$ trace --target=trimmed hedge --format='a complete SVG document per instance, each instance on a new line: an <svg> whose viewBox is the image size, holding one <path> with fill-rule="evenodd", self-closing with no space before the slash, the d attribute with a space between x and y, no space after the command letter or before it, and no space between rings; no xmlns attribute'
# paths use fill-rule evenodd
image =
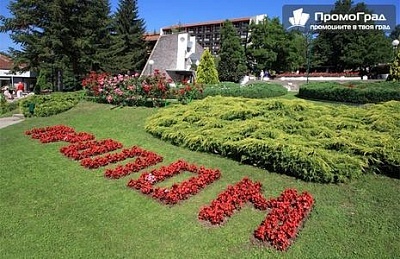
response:
<svg viewBox="0 0 400 259"><path fill-rule="evenodd" d="M77 91L79 92L58 93L54 93L46 95L33 95L25 98L20 101L20 108L25 117L37 116L38 117L45 117L54 115L68 110L72 108L82 99L84 95L83 91ZM32 114L30 111L30 105L32 111L32 104L34 104L34 109Z"/></svg>
<svg viewBox="0 0 400 259"><path fill-rule="evenodd" d="M281 100L275 99L261 100L226 97L210 97L184 106L173 106L162 110L148 119L145 127L147 131L156 136L177 145L187 147L193 150L215 153L277 172L288 174L304 180L326 183L337 182L346 182L361 175L365 172L379 172L399 177L400 167L400 102L393 101L382 104L361 107L318 105L300 100Z"/></svg>
<svg viewBox="0 0 400 259"><path fill-rule="evenodd" d="M212 85L205 85L201 98L204 98L208 96L215 96L219 95L224 96L238 97L253 98L265 98L276 97L281 96L287 94L287 89L283 87L283 86L279 84L267 83L255 83L243 86L235 83L229 82L223 82L218 84Z"/></svg>
<svg viewBox="0 0 400 259"><path fill-rule="evenodd" d="M376 103L394 100L400 101L400 84L397 82L369 82L365 83L361 82L341 84L336 82L314 82L306 85L302 85L299 90L298 97L304 98L324 100L362 104L369 103Z"/></svg>

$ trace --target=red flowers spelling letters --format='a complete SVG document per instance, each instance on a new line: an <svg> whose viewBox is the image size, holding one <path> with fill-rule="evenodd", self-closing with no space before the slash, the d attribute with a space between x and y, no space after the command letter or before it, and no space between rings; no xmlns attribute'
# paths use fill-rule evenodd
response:
<svg viewBox="0 0 400 259"><path fill-rule="evenodd" d="M203 207L200 211L198 217L200 220L209 221L212 225L221 224L229 217L232 216L235 211L239 211L246 202L252 202L257 209L264 210L267 208L267 200L262 196L261 191L261 183L255 183L246 177L233 186L229 186L226 190L218 195L217 199L213 200L210 206Z"/></svg>
<svg viewBox="0 0 400 259"><path fill-rule="evenodd" d="M249 202L253 204L256 209L269 211L267 216L254 232L254 237L261 242L267 243L279 250L286 250L296 237L300 228L312 209L315 200L309 193L305 192L299 195L295 189L287 189L277 198L268 200L263 196L261 183L252 181L246 177L233 186L230 186L208 205L200 209L198 216L199 220L206 221L214 225L221 225L231 216ZM153 152L148 151L136 146L123 149L117 153L107 153L123 147L121 143L111 139L96 140L92 134L84 132L76 132L73 128L63 125L57 125L41 128L34 128L24 133L44 143L63 141L73 144L60 148L60 152L66 156L75 160L80 160L80 164L89 169L102 167L117 162L136 157L135 161L127 163L105 171L105 177L114 179L123 177L131 173L136 172L163 161L163 157ZM220 178L222 173L217 169L208 169L202 166L197 166L182 160L179 160L168 165L142 174L137 180L131 179L128 183L128 187L139 190L144 194L148 195L166 204L175 204L188 198L192 195L196 195L199 191ZM198 175L178 184L173 184L171 188L154 187L156 184L185 171L194 173Z"/></svg>
<svg viewBox="0 0 400 259"><path fill-rule="evenodd" d="M155 169L148 173L144 173L136 180L133 179L129 181L128 186L129 187L140 190L144 194L150 195L155 198L167 204L175 204L182 200L187 199L190 195L194 195L211 183L220 178L221 175L219 170L213 170L202 167L198 167L194 164L190 164L183 160L179 160L167 166L164 166L158 169ZM189 179L178 184L173 184L171 188L166 188L154 187L155 184L180 173L186 171L198 174L198 176Z"/></svg>
<svg viewBox="0 0 400 259"><path fill-rule="evenodd" d="M121 143L111 139L104 139L106 140L96 141L97 140L82 142L78 142L77 144L73 144L60 148L60 152L66 156L71 158L75 160L80 160L84 158L87 158L91 156L102 154L122 148L122 144Z"/></svg>
<svg viewBox="0 0 400 259"><path fill-rule="evenodd" d="M41 128L36 128L29 130L24 133L27 135L31 135L31 137L35 139L39 139L43 143L49 143L53 142L62 141L73 143L90 140L94 139L94 135L84 132L78 133L72 128L68 127L64 125L55 125L57 126L52 126Z"/></svg>
<svg viewBox="0 0 400 259"><path fill-rule="evenodd" d="M309 193L303 192L300 196L295 189L287 189L276 199L272 199L268 201L268 207L271 211L260 225L254 232L254 236L261 241L266 241L279 250L286 250L290 245L296 236L299 229L304 220L308 215L313 207L314 201L313 197Z"/></svg>

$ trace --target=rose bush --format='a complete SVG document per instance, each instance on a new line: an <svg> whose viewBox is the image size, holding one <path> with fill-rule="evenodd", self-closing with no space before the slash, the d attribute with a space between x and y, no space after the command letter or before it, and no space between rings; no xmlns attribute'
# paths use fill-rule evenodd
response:
<svg viewBox="0 0 400 259"><path fill-rule="evenodd" d="M150 104L154 106L160 106L164 103L169 91L171 81L167 79L165 74L161 74L158 70L155 70L154 74L150 76L144 76L140 77L138 73L131 75L119 75L113 76L105 74L96 74L95 72L91 72L82 82L83 87L87 90L88 95L94 100L100 102L118 105L138 106Z"/></svg>

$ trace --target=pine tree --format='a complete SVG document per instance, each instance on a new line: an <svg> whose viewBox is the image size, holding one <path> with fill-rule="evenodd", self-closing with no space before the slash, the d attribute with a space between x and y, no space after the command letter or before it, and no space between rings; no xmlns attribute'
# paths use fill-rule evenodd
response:
<svg viewBox="0 0 400 259"><path fill-rule="evenodd" d="M219 60L218 69L219 77L220 81L226 81L239 82L242 77L246 74L246 59L243 46L241 44L240 38L237 32L232 23L228 20L226 20L223 25L221 31L221 46L219 54L220 62Z"/></svg>
<svg viewBox="0 0 400 259"><path fill-rule="evenodd" d="M113 23L112 40L112 44L109 53L110 54L108 68L109 72L116 73L124 73L138 71L142 70L147 58L147 45L144 39L145 29L145 24L143 19L140 19L138 13L137 0L120 0Z"/></svg>
<svg viewBox="0 0 400 259"><path fill-rule="evenodd" d="M21 46L21 50L10 49L10 52L17 70L31 70L35 71L46 70L48 74L61 74L62 71L70 71L73 77L75 82L80 82L79 78L92 70L95 65L99 63L98 54L104 39L107 39L107 25L109 20L110 10L108 0L71 0L67 1L57 0L17 0L10 2L9 8L12 18L1 17L0 32L9 32L13 41ZM25 65L21 68L21 64Z"/></svg>
<svg viewBox="0 0 400 259"><path fill-rule="evenodd" d="M213 57L208 49L206 49L203 53L200 60L199 66L197 67L196 74L196 82L204 84L215 84L219 82L218 77L218 72L215 65Z"/></svg>

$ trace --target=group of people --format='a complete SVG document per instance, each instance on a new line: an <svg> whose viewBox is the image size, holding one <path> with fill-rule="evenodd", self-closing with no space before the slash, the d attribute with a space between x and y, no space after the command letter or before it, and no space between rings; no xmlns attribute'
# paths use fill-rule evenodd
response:
<svg viewBox="0 0 400 259"><path fill-rule="evenodd" d="M269 74L268 70L265 70L265 73L264 70L261 70L260 73L260 80L266 80L266 79L268 80L270 75Z"/></svg>
<svg viewBox="0 0 400 259"><path fill-rule="evenodd" d="M24 89L25 88L23 83L21 82L19 82L16 87L16 97L19 98L23 97ZM12 100L15 98L10 90L9 86L4 86L2 89L4 95L6 99Z"/></svg>

